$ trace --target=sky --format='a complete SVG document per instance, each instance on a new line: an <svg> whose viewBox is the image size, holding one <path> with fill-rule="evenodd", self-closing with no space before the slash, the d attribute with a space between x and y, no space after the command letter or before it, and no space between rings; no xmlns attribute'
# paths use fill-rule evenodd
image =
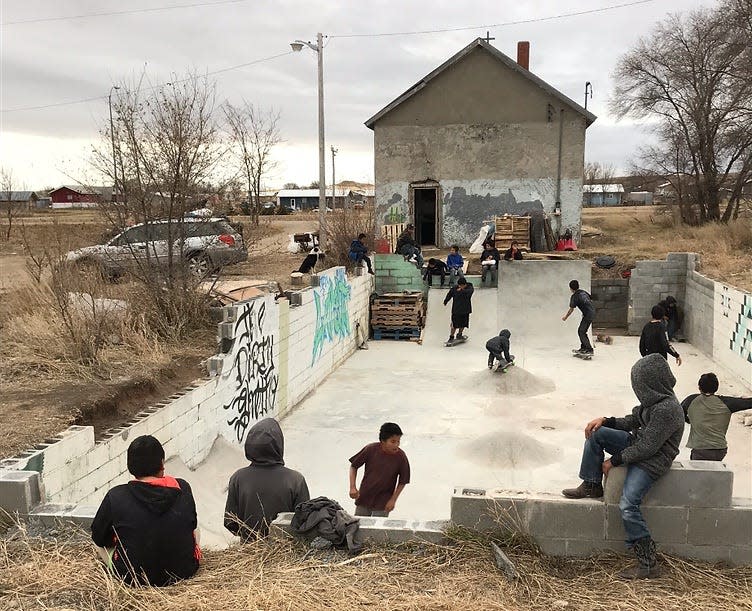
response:
<svg viewBox="0 0 752 611"><path fill-rule="evenodd" d="M296 39L315 41L317 31L326 36L323 50L327 163L327 182L331 176L329 146L337 147L336 178L373 182L373 133L363 122L474 39L489 32L494 46L514 59L517 40L530 40L530 71L582 105L586 80L592 82L593 94L587 108L599 117L587 131L586 159L612 165L625 172L640 146L650 141L650 126L617 120L608 112L612 73L619 58L666 15L715 4L714 0L657 0L595 13L510 25L503 24L616 6L631 0L343 0L134 0L0 0L0 167L12 170L18 188L39 189L66 183L95 182L89 154L108 118L107 94L114 83L128 81L145 71L151 83L169 82L192 71L216 72L217 101L249 102L279 111L283 142L275 153L278 165L267 187L279 187L286 182L305 184L318 179L317 79L316 53L306 48L293 54L288 43ZM415 34L404 32L465 28L473 29ZM148 11L96 16L90 14L142 10ZM283 54L272 60L250 63ZM82 103L64 103L92 98Z"/></svg>

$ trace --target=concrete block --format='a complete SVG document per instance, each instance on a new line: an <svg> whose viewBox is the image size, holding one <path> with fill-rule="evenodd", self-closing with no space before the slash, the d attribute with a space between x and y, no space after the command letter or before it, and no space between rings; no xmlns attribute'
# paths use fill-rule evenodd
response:
<svg viewBox="0 0 752 611"><path fill-rule="evenodd" d="M752 566L752 547L748 546L744 547L736 546L729 547L729 563L733 566Z"/></svg>
<svg viewBox="0 0 752 611"><path fill-rule="evenodd" d="M605 506L600 500L585 499L581 500L529 500L526 524L526 532L542 538L589 539L602 538L605 519Z"/></svg>
<svg viewBox="0 0 752 611"><path fill-rule="evenodd" d="M661 553L665 553L678 556L687 559L716 563L721 562L730 563L731 559L731 550L728 546L714 545L701 546L697 545L668 543L664 544L659 541L657 544L657 551Z"/></svg>
<svg viewBox="0 0 752 611"><path fill-rule="evenodd" d="M713 461L675 461L669 472L655 482L644 498L643 506L654 506L723 507L731 507L733 480L733 472L722 463ZM626 473L626 467L620 466L611 471L604 486L604 502L618 505Z"/></svg>
<svg viewBox="0 0 752 611"><path fill-rule="evenodd" d="M675 543L682 544L687 543L687 524L689 509L685 507L654 507L647 506L641 508L653 539L661 543ZM605 539L609 541L624 541L626 537L619 508L615 505L608 505L606 511Z"/></svg>
<svg viewBox="0 0 752 611"><path fill-rule="evenodd" d="M72 504L64 504L60 503L54 504L51 503L38 506L33 511L29 513L29 521L40 523L47 527L55 527L63 522L66 515L76 507Z"/></svg>
<svg viewBox="0 0 752 611"><path fill-rule="evenodd" d="M687 543L694 545L711 545L744 546L752 548L752 508L746 507L716 508L693 508L689 508L688 533Z"/></svg>
<svg viewBox="0 0 752 611"><path fill-rule="evenodd" d="M544 554L551 556L586 557L606 551L624 552L625 548L624 544L620 542L610 541L605 541L601 539L576 539L554 538L535 538L536 543Z"/></svg>
<svg viewBox="0 0 752 611"><path fill-rule="evenodd" d="M11 515L18 514L24 515L29 513L33 507L41 502L42 498L39 473L32 471L14 470L12 471L4 471L0 476L0 510Z"/></svg>

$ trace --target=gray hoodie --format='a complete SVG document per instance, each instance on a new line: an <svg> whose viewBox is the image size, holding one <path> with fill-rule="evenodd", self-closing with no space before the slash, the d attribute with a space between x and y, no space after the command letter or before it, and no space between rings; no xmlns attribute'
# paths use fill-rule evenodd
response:
<svg viewBox="0 0 752 611"><path fill-rule="evenodd" d="M269 524L282 512L292 512L298 504L309 500L309 493L305 479L300 473L284 466L284 437L278 422L272 418L266 418L254 425L248 433L245 444L245 455L252 464L235 472L230 479L225 510L224 525L232 533L246 539L256 534L267 535Z"/></svg>
<svg viewBox="0 0 752 611"><path fill-rule="evenodd" d="M510 343L509 339L511 335L510 331L507 328L500 331L499 335L488 340L486 344L486 348L495 355L499 355L503 354L507 362L511 360L509 355Z"/></svg>
<svg viewBox="0 0 752 611"><path fill-rule="evenodd" d="M684 427L684 412L673 391L676 381L666 360L658 354L650 354L637 361L631 371L631 384L640 404L634 407L631 414L621 418L607 418L603 426L615 429L629 431L633 438L631 444L620 453L614 454L611 458L612 465L635 464L647 471L654 480L660 477L667 472L678 453Z"/></svg>

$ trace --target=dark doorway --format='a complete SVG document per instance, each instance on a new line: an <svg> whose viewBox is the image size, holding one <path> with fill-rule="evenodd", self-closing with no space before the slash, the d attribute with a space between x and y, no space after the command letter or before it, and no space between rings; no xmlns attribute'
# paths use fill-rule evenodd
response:
<svg viewBox="0 0 752 611"><path fill-rule="evenodd" d="M416 188L414 191L414 212L415 238L418 243L423 246L437 244L436 235L437 205L437 188Z"/></svg>

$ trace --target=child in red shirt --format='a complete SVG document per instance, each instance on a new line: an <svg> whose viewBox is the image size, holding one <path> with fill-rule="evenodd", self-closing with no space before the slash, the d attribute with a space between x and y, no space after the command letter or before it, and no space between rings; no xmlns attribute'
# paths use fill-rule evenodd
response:
<svg viewBox="0 0 752 611"><path fill-rule="evenodd" d="M379 442L368 444L350 459L351 466L349 470L350 497L355 500L356 507L355 516L388 517L389 513L394 509L398 498L405 486L410 480L410 466L406 455L399 447L402 434L402 430L397 424L388 422L381 426L379 434ZM359 490L356 485L357 470L365 464L365 471Z"/></svg>

